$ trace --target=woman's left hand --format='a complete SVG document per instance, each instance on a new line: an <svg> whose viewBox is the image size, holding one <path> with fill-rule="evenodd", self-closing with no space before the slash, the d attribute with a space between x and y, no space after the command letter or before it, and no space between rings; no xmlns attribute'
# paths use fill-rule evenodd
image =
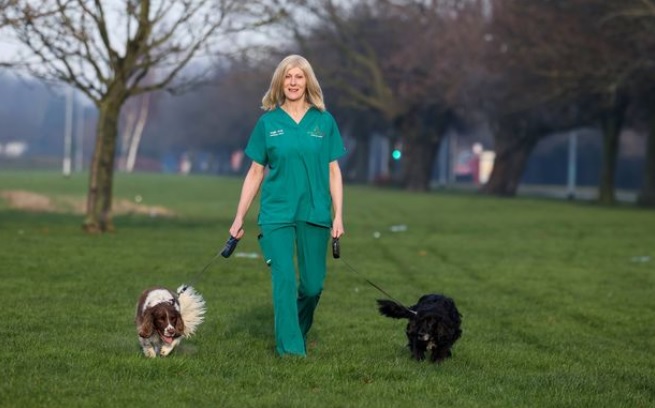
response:
<svg viewBox="0 0 655 408"><path fill-rule="evenodd" d="M335 217L333 221L332 228L332 237L335 238L339 238L345 233L342 220L339 218Z"/></svg>

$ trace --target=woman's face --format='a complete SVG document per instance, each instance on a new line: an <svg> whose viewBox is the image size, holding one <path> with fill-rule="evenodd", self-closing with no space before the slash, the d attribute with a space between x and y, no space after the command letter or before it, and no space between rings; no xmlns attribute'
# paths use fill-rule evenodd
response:
<svg viewBox="0 0 655 408"><path fill-rule="evenodd" d="M306 88L306 78L304 73L299 67L295 67L288 70L285 75L284 82L284 93L287 100L293 102L301 100L303 99L305 94Z"/></svg>

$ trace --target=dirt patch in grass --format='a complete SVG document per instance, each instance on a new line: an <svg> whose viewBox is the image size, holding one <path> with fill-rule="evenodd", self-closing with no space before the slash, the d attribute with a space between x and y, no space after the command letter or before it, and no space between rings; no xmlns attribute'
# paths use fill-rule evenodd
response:
<svg viewBox="0 0 655 408"><path fill-rule="evenodd" d="M84 214L86 209L86 198L67 196L49 196L33 192L20 190L8 190L6 191L0 191L0 197L6 201L9 208L33 212L48 212L65 213ZM114 215L133 214L143 214L153 216L164 216L171 217L176 214L171 210L161 206L149 206L133 202L126 199L114 199L112 207L112 211Z"/></svg>

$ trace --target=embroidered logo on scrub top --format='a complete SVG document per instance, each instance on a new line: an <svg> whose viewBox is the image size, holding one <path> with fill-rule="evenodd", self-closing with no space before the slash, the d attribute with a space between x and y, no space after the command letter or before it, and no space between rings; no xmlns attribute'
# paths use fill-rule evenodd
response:
<svg viewBox="0 0 655 408"><path fill-rule="evenodd" d="M309 131L308 134L313 137L321 138L325 137L323 133L317 125L313 130Z"/></svg>
<svg viewBox="0 0 655 408"><path fill-rule="evenodd" d="M279 129L277 130L276 130L269 132L269 137L274 137L279 136L284 134L284 130L283 129Z"/></svg>

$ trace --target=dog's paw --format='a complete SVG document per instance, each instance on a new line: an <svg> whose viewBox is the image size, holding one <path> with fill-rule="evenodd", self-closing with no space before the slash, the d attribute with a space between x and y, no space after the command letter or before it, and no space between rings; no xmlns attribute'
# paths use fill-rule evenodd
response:
<svg viewBox="0 0 655 408"><path fill-rule="evenodd" d="M156 358L157 356L157 354L154 347L146 347L148 348L143 348L143 352L146 357L151 358Z"/></svg>
<svg viewBox="0 0 655 408"><path fill-rule="evenodd" d="M169 355L173 350L177 344L177 342L174 342L173 344L167 345L162 346L160 352L159 351L160 356L165 357Z"/></svg>
<svg viewBox="0 0 655 408"><path fill-rule="evenodd" d="M440 363L444 362L444 361L452 356L451 350L448 348L437 348L433 350L432 349L431 359L430 357L431 362L439 364Z"/></svg>
<svg viewBox="0 0 655 408"><path fill-rule="evenodd" d="M417 361L423 361L425 358L425 353L420 351L417 351L413 353L413 358Z"/></svg>

